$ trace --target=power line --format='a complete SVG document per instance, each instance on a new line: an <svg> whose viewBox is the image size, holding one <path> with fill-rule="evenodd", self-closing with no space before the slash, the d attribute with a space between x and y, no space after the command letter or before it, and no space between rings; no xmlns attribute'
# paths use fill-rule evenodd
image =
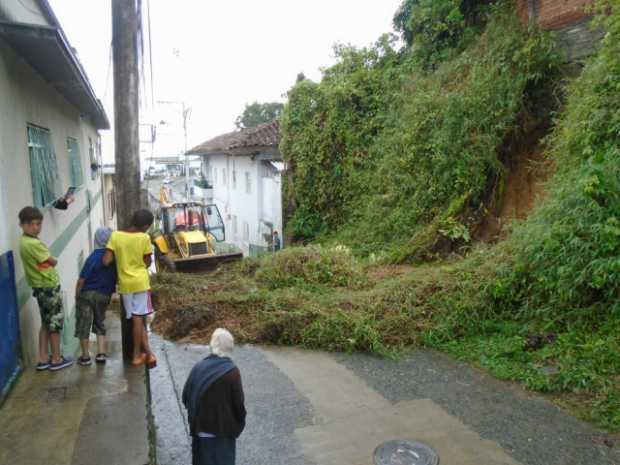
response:
<svg viewBox="0 0 620 465"><path fill-rule="evenodd" d="M103 100L105 101L106 99L109 87L110 76L110 72L112 67L113 55L113 49L112 42L111 40L109 47L109 57L106 74L105 86L103 96Z"/></svg>

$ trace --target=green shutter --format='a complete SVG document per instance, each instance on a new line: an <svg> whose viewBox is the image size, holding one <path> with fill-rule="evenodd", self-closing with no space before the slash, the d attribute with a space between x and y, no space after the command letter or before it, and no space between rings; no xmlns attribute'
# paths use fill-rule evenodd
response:
<svg viewBox="0 0 620 465"><path fill-rule="evenodd" d="M78 145L76 140L72 138L67 138L67 149L69 157L70 172L70 176L71 186L78 187L84 183L83 178L83 174L80 154Z"/></svg>
<svg viewBox="0 0 620 465"><path fill-rule="evenodd" d="M31 126L27 126L28 143L34 205L38 207L43 207L54 201L57 197L57 187L59 183L57 163L55 154L51 143L50 132L46 129Z"/></svg>

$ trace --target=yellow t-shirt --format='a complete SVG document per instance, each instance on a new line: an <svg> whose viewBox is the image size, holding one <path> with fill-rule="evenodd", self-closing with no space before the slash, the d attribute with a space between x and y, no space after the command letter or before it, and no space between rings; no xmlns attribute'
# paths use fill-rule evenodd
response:
<svg viewBox="0 0 620 465"><path fill-rule="evenodd" d="M118 277L119 293L124 294L142 292L146 291L150 289L150 283L148 271L144 262L143 257L152 253L152 248L150 238L147 234L138 232L114 231L107 244L106 248L114 252L114 256Z"/></svg>

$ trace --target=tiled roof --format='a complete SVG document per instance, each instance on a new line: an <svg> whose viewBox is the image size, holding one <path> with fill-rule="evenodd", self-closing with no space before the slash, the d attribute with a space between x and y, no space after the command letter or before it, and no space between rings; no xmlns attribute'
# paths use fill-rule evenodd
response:
<svg viewBox="0 0 620 465"><path fill-rule="evenodd" d="M278 147L280 140L279 124L277 120L273 120L251 128L243 129L221 135L202 143L188 151L187 154L194 155L209 155L219 153L230 153L241 152L255 148Z"/></svg>

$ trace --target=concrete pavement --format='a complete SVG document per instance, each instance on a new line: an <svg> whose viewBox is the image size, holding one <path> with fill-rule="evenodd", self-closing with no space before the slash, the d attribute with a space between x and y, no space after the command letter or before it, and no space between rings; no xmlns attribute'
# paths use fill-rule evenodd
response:
<svg viewBox="0 0 620 465"><path fill-rule="evenodd" d="M479 371L434 352L417 351L396 361L361 355L332 354L287 348L241 346L235 348L234 358L242 373L248 413L246 429L237 443L239 465L373 465L372 452L384 440L403 439L425 442L439 453L443 465L620 465L620 451L616 445L611 448L604 444L614 438L570 416L539 396L527 392L513 384L498 381ZM153 344L157 351L160 364L151 381L158 461L160 465L191 464L185 412L179 401L181 390L192 366L209 352L206 346L171 343L154 335Z"/></svg>
<svg viewBox="0 0 620 465"><path fill-rule="evenodd" d="M298 426L310 426L312 422L312 406L281 371L267 359L262 350L252 346L235 347L234 359L241 371L248 413L246 428L237 444L237 464L285 465L313 465L304 458L302 449L294 434ZM187 434L186 413L180 402L180 396L186 379L193 365L208 354L208 347L198 345L175 344L153 335L151 343L158 357L158 367L151 371L151 386L153 414L156 426L157 461L158 465L187 465L191 464L190 442Z"/></svg>
<svg viewBox="0 0 620 465"><path fill-rule="evenodd" d="M121 350L120 319L109 311L105 322L108 329L108 354L110 358L105 365L94 364L88 367L74 366L55 372L37 372L31 367L26 369L0 411L0 465L141 465L150 463L148 430L146 376L144 368L133 368L122 363ZM95 349L93 343L92 358Z"/></svg>
<svg viewBox="0 0 620 465"><path fill-rule="evenodd" d="M325 353L290 349L270 349L266 351L269 360L279 367L308 398L314 409L314 421L312 426L297 429L295 435L301 444L305 455L318 465L337 465L345 463L352 465L372 465L373 450L383 442L398 439L423 442L435 449L443 463L455 465L519 465L496 442L483 439L474 431L429 399L420 399L392 404L350 370Z"/></svg>
<svg viewBox="0 0 620 465"><path fill-rule="evenodd" d="M440 454L442 464L463 465L620 465L620 453L616 436L608 435L566 414L542 398L526 392L513 384L500 382L475 369L433 352L418 351L394 361L361 355L332 354L287 348L245 346L236 347L234 357L242 373L248 413L247 427L237 444L239 465L372 465L372 451L385 440L404 439L426 442ZM61 371L37 373L31 368L26 371L0 411L0 465L139 465L149 463L163 465L187 465L191 463L185 411L180 402L181 389L193 365L209 352L206 346L172 343L152 334L152 343L158 355L159 365L146 376L145 370L127 367L120 361L120 322L116 315L108 315L111 360L105 366L73 367ZM156 425L149 433L149 405ZM148 447L153 440L157 447Z"/></svg>

